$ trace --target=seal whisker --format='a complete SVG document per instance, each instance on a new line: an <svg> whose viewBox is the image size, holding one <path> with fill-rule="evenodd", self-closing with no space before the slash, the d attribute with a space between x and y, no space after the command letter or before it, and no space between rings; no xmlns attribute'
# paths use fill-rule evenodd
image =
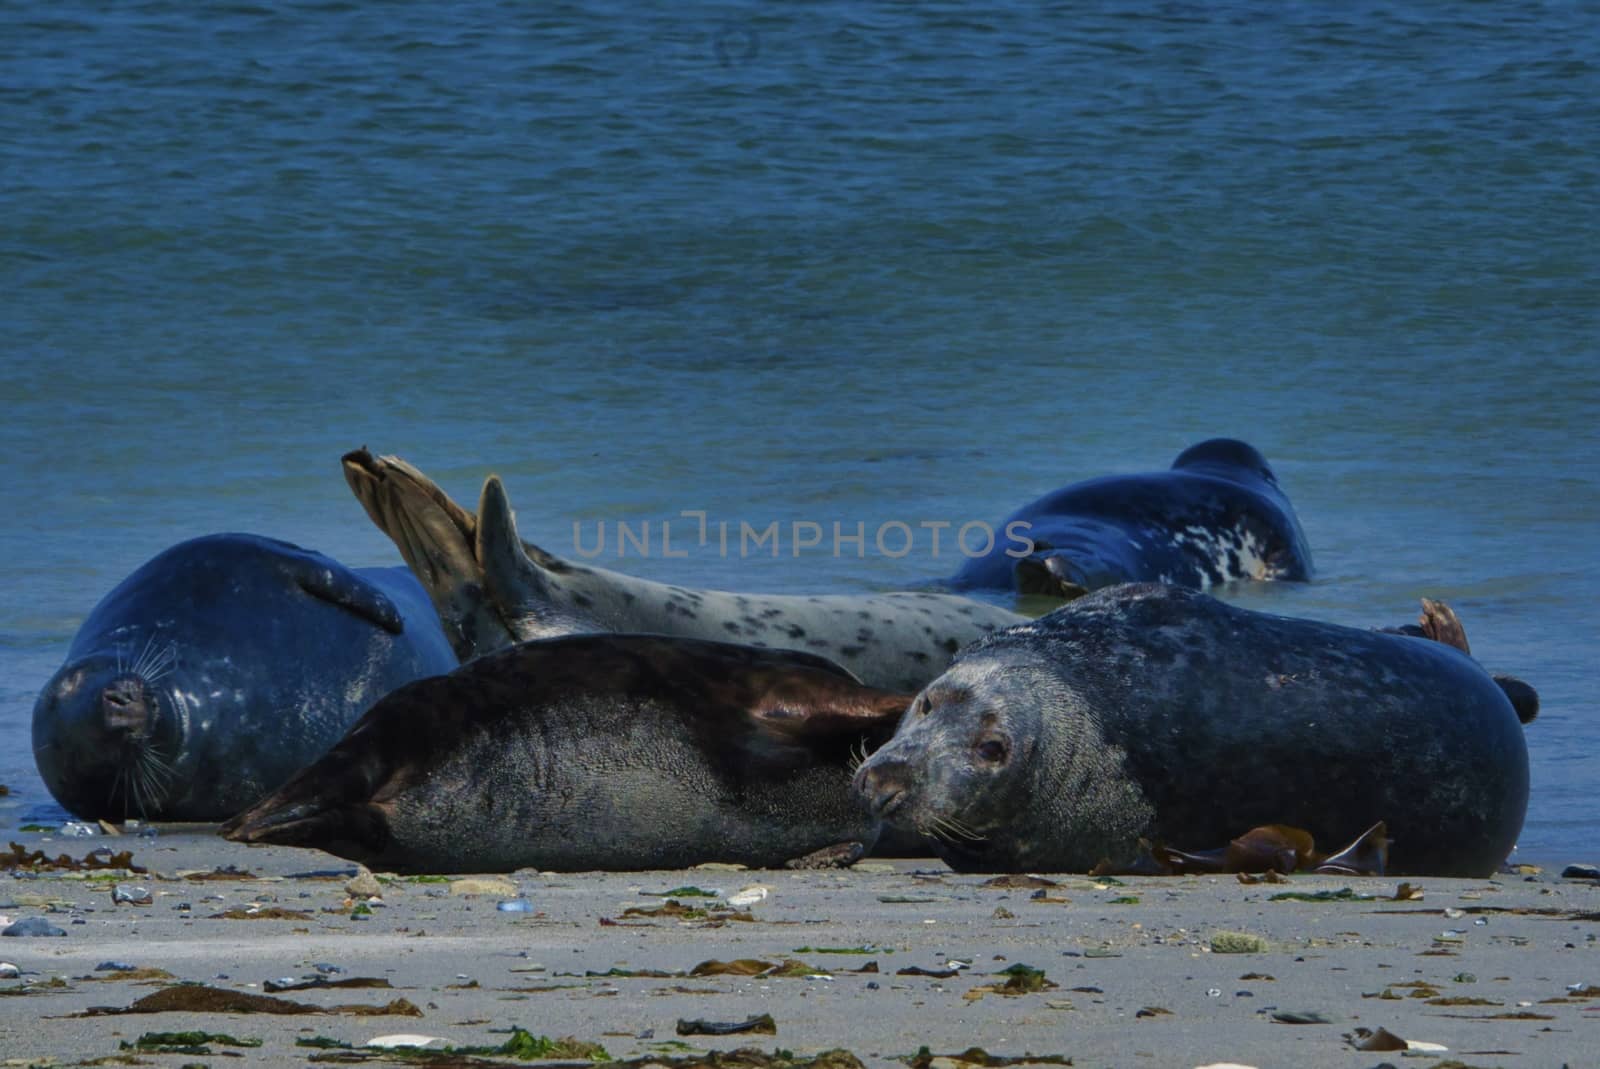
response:
<svg viewBox="0 0 1600 1069"><path fill-rule="evenodd" d="M971 842L978 842L986 840L986 836L975 831L959 819L952 816L940 817L941 823L954 834Z"/></svg>
<svg viewBox="0 0 1600 1069"><path fill-rule="evenodd" d="M143 646L134 661L131 670L134 675L142 675L148 666L147 661L151 654L156 632L152 631L147 637Z"/></svg>
<svg viewBox="0 0 1600 1069"><path fill-rule="evenodd" d="M177 650L175 641L170 642L153 653L148 662L139 673L147 684L153 684L171 673L177 665Z"/></svg>

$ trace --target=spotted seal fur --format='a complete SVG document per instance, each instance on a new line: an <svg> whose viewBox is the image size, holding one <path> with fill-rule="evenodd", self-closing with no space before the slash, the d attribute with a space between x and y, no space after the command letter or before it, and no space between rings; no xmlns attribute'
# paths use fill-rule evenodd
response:
<svg viewBox="0 0 1600 1069"><path fill-rule="evenodd" d="M516 642L584 632L647 632L810 652L835 661L870 685L914 691L940 672L963 645L1026 618L999 607L952 594L928 592L801 596L703 590L645 580L609 570L569 562L519 539L506 491L497 476L485 480L476 516L460 507L419 470L397 457L375 457L363 448L342 458L347 481L375 524L393 540L430 595L462 661Z"/></svg>

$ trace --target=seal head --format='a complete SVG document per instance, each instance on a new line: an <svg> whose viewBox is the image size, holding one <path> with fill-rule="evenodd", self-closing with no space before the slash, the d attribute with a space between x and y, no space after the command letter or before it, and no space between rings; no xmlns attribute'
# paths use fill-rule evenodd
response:
<svg viewBox="0 0 1600 1069"><path fill-rule="evenodd" d="M44 686L33 709L32 738L36 765L49 791L65 809L89 819L217 820L239 810L326 750L373 700L406 681L451 670L457 664L423 590L404 568L355 570L289 543L247 534L218 534L188 541L166 550L131 574L92 610L73 641L66 662Z"/></svg>

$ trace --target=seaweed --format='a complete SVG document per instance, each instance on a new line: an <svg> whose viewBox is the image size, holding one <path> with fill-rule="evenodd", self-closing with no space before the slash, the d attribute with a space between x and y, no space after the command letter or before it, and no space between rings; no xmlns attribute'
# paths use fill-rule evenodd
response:
<svg viewBox="0 0 1600 1069"><path fill-rule="evenodd" d="M0 855L0 868L11 869L21 869L33 872L56 871L85 871L103 869L125 870L132 873L145 874L148 870L133 863L131 849L115 853L105 846L91 851L81 860L74 860L70 855L62 854L52 859L41 850L29 851L20 844L10 841L10 855Z"/></svg>

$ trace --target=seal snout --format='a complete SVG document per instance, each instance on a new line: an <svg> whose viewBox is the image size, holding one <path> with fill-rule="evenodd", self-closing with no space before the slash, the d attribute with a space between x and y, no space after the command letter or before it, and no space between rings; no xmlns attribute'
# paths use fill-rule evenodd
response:
<svg viewBox="0 0 1600 1069"><path fill-rule="evenodd" d="M106 729L114 735L122 735L132 738L140 738L149 734L152 726L153 703L148 687L140 677L129 675L114 680L102 690L99 703L102 722Z"/></svg>
<svg viewBox="0 0 1600 1069"><path fill-rule="evenodd" d="M867 804L873 816L878 820L892 821L896 813L904 807L910 798L910 768L903 760L870 760L860 768L854 778L853 786L856 792Z"/></svg>

